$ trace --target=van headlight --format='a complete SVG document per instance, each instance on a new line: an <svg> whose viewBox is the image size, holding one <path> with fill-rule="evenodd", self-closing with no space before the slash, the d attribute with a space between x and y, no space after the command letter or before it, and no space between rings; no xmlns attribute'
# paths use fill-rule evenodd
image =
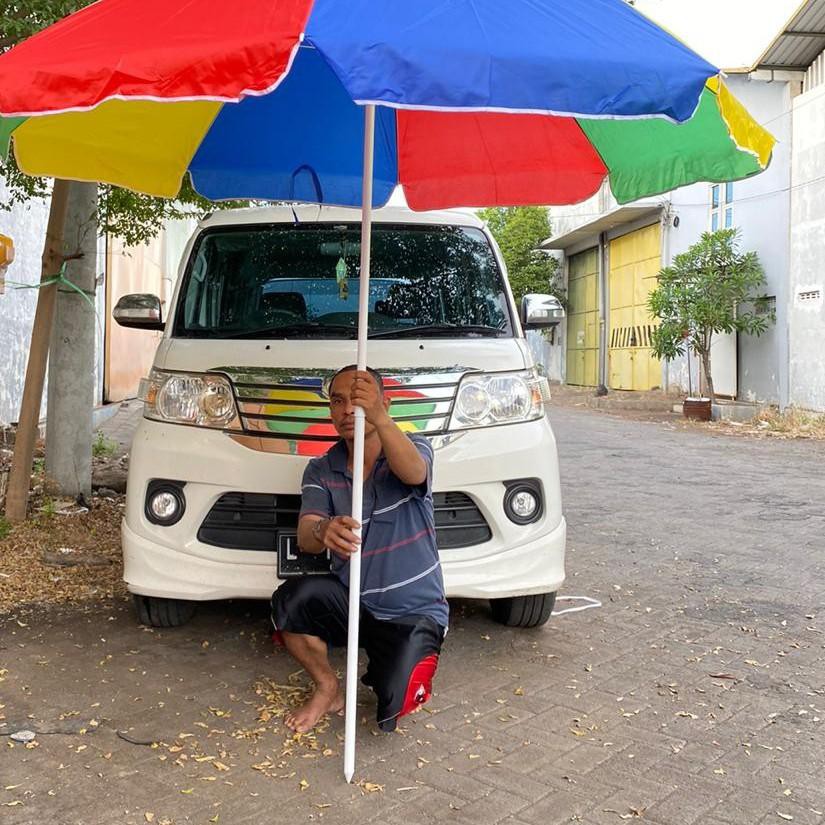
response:
<svg viewBox="0 0 825 825"><path fill-rule="evenodd" d="M459 385L449 429L464 429L535 420L544 416L545 405L549 399L549 388L546 379L533 370L524 370L519 372L472 374L465 376Z"/></svg>
<svg viewBox="0 0 825 825"><path fill-rule="evenodd" d="M141 380L139 398L144 401L144 416L150 419L168 422L215 428L241 428L232 388L228 380L221 375L190 373L170 373L153 369L148 378Z"/></svg>

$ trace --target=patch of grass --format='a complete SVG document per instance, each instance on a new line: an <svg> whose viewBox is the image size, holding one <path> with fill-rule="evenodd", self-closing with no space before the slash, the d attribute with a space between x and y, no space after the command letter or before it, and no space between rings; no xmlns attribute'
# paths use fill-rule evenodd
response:
<svg viewBox="0 0 825 825"><path fill-rule="evenodd" d="M775 408L767 408L755 416L751 423L761 430L769 433L792 438L802 438L825 439L825 415L808 412L790 406L783 413Z"/></svg>
<svg viewBox="0 0 825 825"><path fill-rule="evenodd" d="M45 472L45 458L35 458L33 461L33 470L34 474L40 475Z"/></svg>
<svg viewBox="0 0 825 825"><path fill-rule="evenodd" d="M12 529L12 525L5 516L0 515L0 541L8 537Z"/></svg>
<svg viewBox="0 0 825 825"><path fill-rule="evenodd" d="M57 507L56 502L49 496L44 496L40 508L43 518L50 518L55 515Z"/></svg>
<svg viewBox="0 0 825 825"><path fill-rule="evenodd" d="M98 431L95 440L92 445L92 453L94 457L106 457L114 455L117 448L117 443L109 439L107 439L102 431Z"/></svg>

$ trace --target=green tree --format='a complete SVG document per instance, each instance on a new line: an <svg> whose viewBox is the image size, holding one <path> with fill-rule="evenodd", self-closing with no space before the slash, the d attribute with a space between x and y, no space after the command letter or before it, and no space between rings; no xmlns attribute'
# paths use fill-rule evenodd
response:
<svg viewBox="0 0 825 825"><path fill-rule="evenodd" d="M528 293L551 293L564 302L565 291L562 283L557 260L539 249L539 244L551 236L551 226L547 209L543 207L495 207L478 211L479 217L486 222L500 248L507 268L509 280L517 303Z"/></svg>
<svg viewBox="0 0 825 825"><path fill-rule="evenodd" d="M776 320L772 312L764 312L764 295L757 294L765 286L765 276L756 252L740 251L739 230L723 229L715 232L707 232L685 252L675 257L672 265L660 270L658 285L648 297L648 309L661 322L652 335L653 349L657 357L671 360L685 354L688 347L701 358L710 399L716 401L711 370L710 351L713 334L737 332L759 336Z"/></svg>

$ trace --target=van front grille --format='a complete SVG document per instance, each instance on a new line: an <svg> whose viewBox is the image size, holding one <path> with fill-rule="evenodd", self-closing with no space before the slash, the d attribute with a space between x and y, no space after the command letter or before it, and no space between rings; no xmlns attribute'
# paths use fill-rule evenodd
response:
<svg viewBox="0 0 825 825"><path fill-rule="evenodd" d="M243 371L228 367L217 367L209 371L225 374L233 384L244 433L236 438L248 446L265 451L313 456L323 454L338 438L331 421L326 385L335 370L252 369ZM386 395L391 399L390 414L406 432L430 436L446 432L459 381L469 368L455 367L442 370L382 370Z"/></svg>
<svg viewBox="0 0 825 825"><path fill-rule="evenodd" d="M231 549L275 552L276 529L296 529L300 507L300 496L232 492L223 495L211 508L198 531L198 540L206 544ZM492 534L484 516L470 497L460 491L433 494L438 549L453 549L477 545L489 540Z"/></svg>

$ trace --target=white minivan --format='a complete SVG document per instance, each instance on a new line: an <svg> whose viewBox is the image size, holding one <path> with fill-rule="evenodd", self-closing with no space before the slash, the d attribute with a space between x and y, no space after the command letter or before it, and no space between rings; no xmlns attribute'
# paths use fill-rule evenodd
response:
<svg viewBox="0 0 825 825"><path fill-rule="evenodd" d="M298 553L295 541L302 474L309 459L326 451L336 439L329 415L325 383L337 369L355 361L360 259L360 210L281 206L220 212L202 221L186 249L167 319L156 295L130 295L120 299L113 316L123 326L164 330L150 375L140 383L145 414L133 440L122 534L126 579L142 623L164 627L180 625L192 616L198 601L234 598L267 599L286 576L323 574L328 559ZM547 622L564 575L565 537L555 440L545 411L550 388L531 357L523 330L557 325L564 311L552 295L530 295L516 308L499 250L483 223L473 215L450 211L423 213L386 207L374 213L370 294L368 364L383 374L394 418L404 430L428 436L435 450L434 503L438 542L448 597L490 600L494 619L509 626L534 627Z"/></svg>

